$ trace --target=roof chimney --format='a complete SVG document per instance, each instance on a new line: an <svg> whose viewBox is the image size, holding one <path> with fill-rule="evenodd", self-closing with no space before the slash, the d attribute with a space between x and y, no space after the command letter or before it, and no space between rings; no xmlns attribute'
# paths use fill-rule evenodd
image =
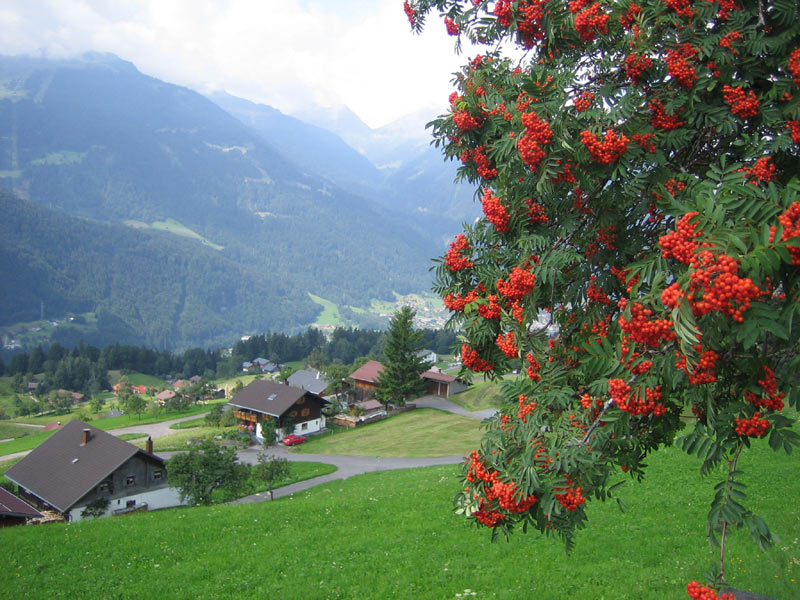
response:
<svg viewBox="0 0 800 600"><path fill-rule="evenodd" d="M82 430L81 446L85 446L89 442L91 435L91 430L87 428Z"/></svg>
<svg viewBox="0 0 800 600"><path fill-rule="evenodd" d="M151 436L148 436L148 438L146 442L146 447L145 449L147 453L152 455L153 453L153 441Z"/></svg>

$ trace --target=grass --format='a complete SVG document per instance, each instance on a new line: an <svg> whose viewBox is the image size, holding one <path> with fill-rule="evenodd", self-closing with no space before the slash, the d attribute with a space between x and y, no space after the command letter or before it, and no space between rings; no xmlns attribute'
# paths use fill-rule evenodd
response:
<svg viewBox="0 0 800 600"><path fill-rule="evenodd" d="M315 324L320 325L344 326L345 322L340 313L338 306L332 302L308 292L308 295L313 302L323 307L323 311L316 319Z"/></svg>
<svg viewBox="0 0 800 600"><path fill-rule="evenodd" d="M170 426L170 429L177 430L191 429L200 427L205 424L205 417L200 417L188 420L175 423Z"/></svg>
<svg viewBox="0 0 800 600"><path fill-rule="evenodd" d="M195 405L184 411L178 412L168 412L162 409L155 412L145 412L141 416L133 415L126 415L105 419L93 419L90 424L102 430L108 430L160 422L173 419L202 414L208 411L214 403L225 403L227 400L214 400L205 405ZM0 456L33 449L50 436L53 432L36 433L13 441L0 443ZM56 415L54 416L21 419L19 421L32 422L36 420L47 419L46 421L40 421L41 424L58 420L65 422L71 419L66 415ZM71 418L75 418L74 412Z"/></svg>
<svg viewBox="0 0 800 600"><path fill-rule="evenodd" d="M304 444L295 448L298 453L387 457L425 457L465 455L479 445L481 435L479 421L431 409L417 409L355 429L312 437Z"/></svg>
<svg viewBox="0 0 800 600"><path fill-rule="evenodd" d="M129 441L144 438L149 436L145 433L125 433L118 436L118 438L125 441Z"/></svg>
<svg viewBox="0 0 800 600"><path fill-rule="evenodd" d="M223 434L229 431L237 430L235 426L224 428L203 426L205 427L197 427L161 437L155 438L153 441L155 452L177 451L186 450L188 446L189 441L196 438L208 438ZM144 441L134 444L144 449L145 442Z"/></svg>
<svg viewBox="0 0 800 600"><path fill-rule="evenodd" d="M569 558L560 542L520 531L508 542L491 543L488 529L474 529L452 511L452 499L459 486L456 466L368 474L329 483L272 503L178 509L77 523L0 529L0 547L11 548L0 571L0 591L7 598L233 598L275 597L312 600L329 598L442 600L460 598L610 600L686 599L685 584L702 576L716 555L705 539L706 510L713 494L712 483L697 476L698 461L673 449L654 453L646 482L625 486L621 492L629 510L623 515L613 502L589 506L589 526L577 534L577 546ZM797 458L772 453L762 441L741 461L753 508L783 541L765 553L753 545L746 532L734 531L728 541L728 580L732 586L778 599L800 598L800 512Z"/></svg>
<svg viewBox="0 0 800 600"><path fill-rule="evenodd" d="M336 471L338 467L326 463L314 462L293 462L289 464L289 474L287 478L281 481L279 485L273 487L273 491L292 484L332 473ZM248 482L248 489L244 495L246 496L267 491L269 487L261 481L251 478ZM235 497L226 497L225 490L216 490L212 495L215 502L224 502L238 499ZM236 497L243 497L239 495Z"/></svg>
<svg viewBox="0 0 800 600"><path fill-rule="evenodd" d="M503 399L500 384L490 381L478 381L473 383L468 390L448 397L449 400L457 404L468 411L474 411L495 408L499 408L503 406Z"/></svg>
<svg viewBox="0 0 800 600"><path fill-rule="evenodd" d="M223 246L213 243L174 219L169 218L163 221L156 221L150 224L141 221L133 220L124 221L126 224L137 229L151 228L157 230L165 231L183 237L185 237L199 241L203 244L211 247L217 250L223 250Z"/></svg>
<svg viewBox="0 0 800 600"><path fill-rule="evenodd" d="M10 423L0 421L0 440L13 439L18 439L38 432L36 428L21 426Z"/></svg>

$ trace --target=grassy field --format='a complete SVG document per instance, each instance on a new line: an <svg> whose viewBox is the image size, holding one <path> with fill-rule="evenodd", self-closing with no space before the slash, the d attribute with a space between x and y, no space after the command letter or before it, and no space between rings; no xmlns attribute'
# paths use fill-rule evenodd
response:
<svg viewBox="0 0 800 600"><path fill-rule="evenodd" d="M197 428L203 426L205 423L205 417L199 417L197 418L188 420L175 423L170 426L170 429L177 430L181 430Z"/></svg>
<svg viewBox="0 0 800 600"><path fill-rule="evenodd" d="M291 462L289 465L289 474L287 478L282 480L278 486L273 487L273 491L279 488L310 479L322 476L336 471L338 467L326 463L314 462ZM269 487L262 482L251 478L249 481L249 488L244 495L246 496L267 491ZM225 490L215 490L212 495L215 503L220 503L234 500L238 497L229 495Z"/></svg>
<svg viewBox="0 0 800 600"><path fill-rule="evenodd" d="M308 295L313 302L323 307L323 311L316 319L315 324L320 325L344 326L345 322L340 313L338 306L332 302L308 292Z"/></svg>
<svg viewBox="0 0 800 600"><path fill-rule="evenodd" d="M0 440L12 439L16 439L31 435L32 434L37 433L38 428L28 427L17 425L3 421L0 421Z"/></svg>
<svg viewBox="0 0 800 600"><path fill-rule="evenodd" d="M103 430L115 429L124 427L154 423L190 416L202 414L208 411L214 403L225 403L227 400L216 400L204 405L195 405L186 410L178 412L160 410L156 412L145 412L141 416L133 415L126 415L105 419L95 419L90 421L91 425ZM0 456L33 449L50 436L54 432L35 433L16 440L0 443ZM70 416L66 415L59 415L55 416L19 419L20 421L31 422L40 421L42 424L59 420L63 422L70 420ZM71 418L76 418L73 412Z"/></svg>
<svg viewBox="0 0 800 600"><path fill-rule="evenodd" d="M235 430L236 426L226 428L210 427L204 426L184 430L172 434L157 438L153 440L154 450L156 452L177 451L186 450L190 440L198 438L208 438L224 434L225 432ZM145 445L145 440L134 444L144 449Z"/></svg>
<svg viewBox="0 0 800 600"><path fill-rule="evenodd" d="M307 443L297 447L297 452L315 454L396 457L454 456L467 454L479 445L481 435L479 421L430 409L418 409L352 430L311 437Z"/></svg>
<svg viewBox="0 0 800 600"><path fill-rule="evenodd" d="M475 381L467 391L447 397L449 400L457 404L466 410L473 411L495 408L500 408L503 404L502 392L499 383L488 381Z"/></svg>
<svg viewBox="0 0 800 600"><path fill-rule="evenodd" d="M716 553L705 540L705 514L712 495L712 482L699 479L696 460L673 449L654 453L646 482L626 486L621 492L629 510L622 515L615 503L591 503L589 527L578 533L576 550L567 558L560 542L520 532L508 542L491 543L488 531L471 527L452 511L452 498L458 488L458 466L373 473L327 484L272 503L170 510L73 524L0 529L0 546L9 548L0 577L0 596L11 598L194 598L379 599L396 598L426 600L465 598L569 600L686 600L685 583L701 579ZM753 507L783 540L766 553L756 549L746 532L736 531L728 539L728 582L735 587L783 600L800 597L800 487L797 458L774 454L761 442L741 460Z"/></svg>

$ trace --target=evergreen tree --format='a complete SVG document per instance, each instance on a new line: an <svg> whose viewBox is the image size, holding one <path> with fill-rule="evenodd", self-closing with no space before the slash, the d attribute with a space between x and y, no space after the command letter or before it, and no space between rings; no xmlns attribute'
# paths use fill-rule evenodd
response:
<svg viewBox="0 0 800 600"><path fill-rule="evenodd" d="M422 338L422 332L413 330L413 320L416 313L411 307L405 306L395 313L390 321L386 345L384 353L384 371L379 375L377 396L379 400L385 404L392 403L404 406L406 399L420 396L425 391L425 382L420 377L421 373L427 370L427 366L416 353L420 349Z"/></svg>

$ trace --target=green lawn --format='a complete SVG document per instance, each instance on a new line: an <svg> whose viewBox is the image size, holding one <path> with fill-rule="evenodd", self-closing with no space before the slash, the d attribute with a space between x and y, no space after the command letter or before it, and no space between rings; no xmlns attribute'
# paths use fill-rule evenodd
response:
<svg viewBox="0 0 800 600"><path fill-rule="evenodd" d="M322 313L316 319L315 324L320 325L344 326L345 323L336 304L323 298L308 292L308 295L313 302L323 307Z"/></svg>
<svg viewBox="0 0 800 600"><path fill-rule="evenodd" d="M475 381L467 391L447 397L449 400L457 404L466 410L473 411L495 408L500 408L503 404L502 392L499 383L490 381Z"/></svg>
<svg viewBox="0 0 800 600"><path fill-rule="evenodd" d="M199 438L209 438L223 434L228 431L235 431L236 427L221 428L204 426L184 430L172 434L157 438L153 440L154 447L154 451L159 452L187 450L189 440ZM134 444L142 448L145 448L145 440Z"/></svg>
<svg viewBox="0 0 800 600"><path fill-rule="evenodd" d="M4 421L0 421L0 440L21 438L38 432L38 428L28 427L17 425Z"/></svg>
<svg viewBox="0 0 800 600"><path fill-rule="evenodd" d="M329 474L336 471L338 467L326 463L312 462L291 462L289 465L289 476L285 479L281 481L279 485L274 487L273 490L299 482ZM244 495L245 496L267 491L268 487L263 482L252 479L249 479L249 488ZM236 497L232 497L223 490L215 490L212 495L215 502L224 502L237 499Z"/></svg>
<svg viewBox="0 0 800 600"><path fill-rule="evenodd" d="M296 447L297 452L319 454L394 457L425 457L465 455L479 445L481 434L479 421L431 409L418 409L358 428L319 436L312 436L307 443Z"/></svg>
<svg viewBox="0 0 800 600"><path fill-rule="evenodd" d="M705 540L706 511L712 496L712 482L699 479L696 460L674 449L653 454L647 480L621 489L628 509L623 515L614 503L591 502L588 527L578 533L576 550L567 558L559 541L520 531L509 541L490 542L489 530L473 528L452 512L452 499L459 486L456 466L368 474L330 483L272 503L178 509L77 523L0 529L0 547L10 548L0 572L0 595L9 598L48 599L55 598L194 598L389 599L435 600L465 598L513 600L686 600L685 583L702 577L717 553ZM774 454L761 442L740 461L756 512L765 518L782 541L766 553L756 549L747 532L735 531L728 540L728 580L733 586L777 599L800 598L800 487L797 458Z"/></svg>
<svg viewBox="0 0 800 600"><path fill-rule="evenodd" d="M170 426L170 429L176 430L180 430L197 428L202 426L206 424L205 417L199 417L197 418L188 420L175 423Z"/></svg>
<svg viewBox="0 0 800 600"><path fill-rule="evenodd" d="M195 405L186 410L178 412L162 410L144 413L140 416L134 415L126 415L105 419L93 419L90 424L100 429L105 430L115 429L124 427L154 423L205 413L216 403L226 403L226 400L216 400L204 405ZM50 436L53 432L43 432L30 435L13 441L0 443L0 456L33 449ZM74 412L69 415L60 415L38 418L42 424L59 420L65 422L75 417ZM34 419L23 419L27 422Z"/></svg>

